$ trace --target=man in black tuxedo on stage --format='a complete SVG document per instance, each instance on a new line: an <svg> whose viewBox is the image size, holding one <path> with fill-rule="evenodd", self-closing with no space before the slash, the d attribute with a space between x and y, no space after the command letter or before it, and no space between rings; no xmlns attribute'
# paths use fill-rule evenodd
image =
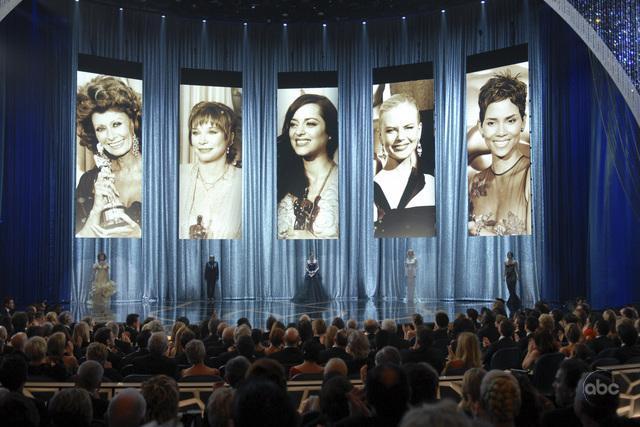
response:
<svg viewBox="0 0 640 427"><path fill-rule="evenodd" d="M210 256L208 261L205 267L204 278L206 282L207 286L207 296L209 300L215 299L215 287L217 282L219 278L219 269L218 262L216 261L214 256Z"/></svg>

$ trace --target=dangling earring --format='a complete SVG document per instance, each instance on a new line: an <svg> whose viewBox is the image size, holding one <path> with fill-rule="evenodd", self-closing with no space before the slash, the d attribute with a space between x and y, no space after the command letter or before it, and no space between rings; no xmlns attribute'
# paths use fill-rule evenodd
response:
<svg viewBox="0 0 640 427"><path fill-rule="evenodd" d="M132 147L132 153L135 158L141 157L140 156L140 148L139 141L136 135L134 134L132 140L133 138Z"/></svg>
<svg viewBox="0 0 640 427"><path fill-rule="evenodd" d="M226 148L226 154L229 155L230 150L230 146L228 145Z"/></svg>
<svg viewBox="0 0 640 427"><path fill-rule="evenodd" d="M422 146L420 142L418 142L418 144L416 150L418 157L421 157L422 153Z"/></svg>

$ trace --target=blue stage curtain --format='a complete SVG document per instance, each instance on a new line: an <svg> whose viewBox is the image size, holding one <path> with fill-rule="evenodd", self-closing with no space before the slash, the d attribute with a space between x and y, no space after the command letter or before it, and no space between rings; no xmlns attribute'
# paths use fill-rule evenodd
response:
<svg viewBox="0 0 640 427"><path fill-rule="evenodd" d="M598 306L618 303L621 297L636 299L635 290L616 292L607 287L611 276L619 286L637 277L638 226L610 163L600 111L593 109L592 76L586 49L573 33L538 0L499 0L431 15L366 23L291 24L286 28L279 25L207 23L59 0L24 3L0 25L10 50L1 115L5 124L5 170L0 262L8 284L6 292L27 303L43 297L85 302L92 277L92 266L99 251L107 252L118 287L117 301L152 299L187 301L204 297L202 267L210 253L221 261L220 298L290 298L303 277L305 257L311 249L318 253L325 286L332 298L400 298L405 295L404 258L407 248L413 248L419 260L416 294L418 298L484 300L506 295L501 266L507 251L512 250L520 262L523 302L529 304L541 297L559 301L578 294L591 294ZM143 168L143 239L73 239L75 69L78 52L139 62L144 64ZM464 142L465 56L528 42L529 46L534 226L533 236L467 238L466 146ZM437 238L375 240L372 228L372 189L371 68L433 60L435 84ZM177 235L179 71L181 67L243 71L243 241L179 241ZM340 239L335 241L280 241L276 240L275 158L277 72L285 71L318 71L337 70L339 78ZM600 99L602 112L620 96Z"/></svg>

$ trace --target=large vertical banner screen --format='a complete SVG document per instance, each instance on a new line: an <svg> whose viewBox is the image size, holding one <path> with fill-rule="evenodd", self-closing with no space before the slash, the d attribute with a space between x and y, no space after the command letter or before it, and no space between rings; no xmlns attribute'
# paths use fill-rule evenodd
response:
<svg viewBox="0 0 640 427"><path fill-rule="evenodd" d="M373 69L373 107L374 175L373 179L374 195L374 236L378 238L401 237L427 237L436 235L435 158L434 127L434 95L433 68L431 62Z"/></svg>
<svg viewBox="0 0 640 427"><path fill-rule="evenodd" d="M242 235L242 108L242 74L238 72L229 72L183 69L181 75L180 98L180 156L179 239L240 239Z"/></svg>
<svg viewBox="0 0 640 427"><path fill-rule="evenodd" d="M467 57L466 95L466 139L468 159L467 167L468 183L468 232L469 236L530 235L532 231L531 174L529 118L529 97L528 84L529 80L527 44L514 47Z"/></svg>
<svg viewBox="0 0 640 427"><path fill-rule="evenodd" d="M279 73L279 84L277 104L279 133L277 139L277 205L278 239L337 239L339 235L339 209L338 114L337 110L338 100L337 75L335 72L319 72L317 73Z"/></svg>
<svg viewBox="0 0 640 427"><path fill-rule="evenodd" d="M76 151L75 236L87 238L142 238L142 184L143 180L142 155L142 68L141 64L96 57L80 55L78 61L76 111Z"/></svg>

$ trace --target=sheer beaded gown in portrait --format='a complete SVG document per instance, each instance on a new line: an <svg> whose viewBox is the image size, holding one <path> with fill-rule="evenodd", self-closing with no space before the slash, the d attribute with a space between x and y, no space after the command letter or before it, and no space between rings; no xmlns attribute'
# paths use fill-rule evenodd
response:
<svg viewBox="0 0 640 427"><path fill-rule="evenodd" d="M296 293L292 301L298 303L314 303L327 301L329 298L322 285L322 279L320 274L318 260L312 256L306 261L305 276L302 285L297 288Z"/></svg>

